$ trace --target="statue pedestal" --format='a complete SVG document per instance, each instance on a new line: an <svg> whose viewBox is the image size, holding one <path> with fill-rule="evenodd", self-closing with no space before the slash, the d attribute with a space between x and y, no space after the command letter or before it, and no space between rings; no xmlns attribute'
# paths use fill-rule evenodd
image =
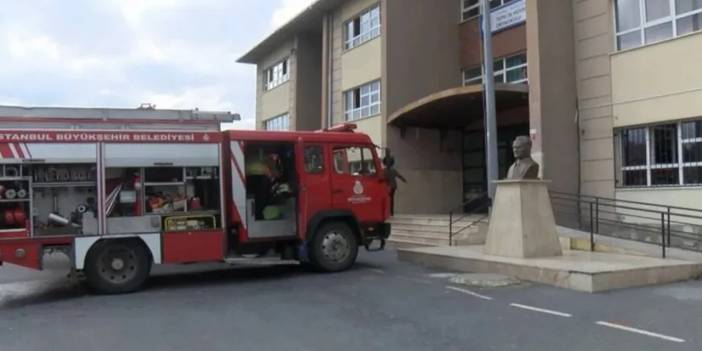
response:
<svg viewBox="0 0 702 351"><path fill-rule="evenodd" d="M496 182L497 188L489 223L487 238L483 253L487 255L522 258L528 258L558 256L562 255L552 208L547 186L551 181L537 180L507 180Z"/></svg>

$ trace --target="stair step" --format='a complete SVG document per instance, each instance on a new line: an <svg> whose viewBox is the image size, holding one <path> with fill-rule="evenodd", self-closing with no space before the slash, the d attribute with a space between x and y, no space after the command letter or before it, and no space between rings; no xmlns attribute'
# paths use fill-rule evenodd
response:
<svg viewBox="0 0 702 351"><path fill-rule="evenodd" d="M402 238L398 238L394 239L390 236L389 242L397 246L398 244L403 246L406 247L405 245L414 246L438 246L443 245L445 244L437 243L425 242L425 241L409 239Z"/></svg>
<svg viewBox="0 0 702 351"><path fill-rule="evenodd" d="M452 235L447 231L429 231L418 229L392 228L391 234L411 235L431 237L440 238L448 238ZM454 232L452 236L469 236L478 233L480 230L480 228L476 226L465 229L459 232Z"/></svg>
<svg viewBox="0 0 702 351"><path fill-rule="evenodd" d="M407 249L432 246L434 245L428 245L419 243L405 242L399 242L388 241L388 246L395 249Z"/></svg>
<svg viewBox="0 0 702 351"><path fill-rule="evenodd" d="M435 232L431 231L417 230L397 229L393 228L390 235L398 235L413 236L426 237L442 239L448 239L450 235L448 232Z"/></svg>
<svg viewBox="0 0 702 351"><path fill-rule="evenodd" d="M448 236L444 237L440 237L424 235L409 234L401 233L394 233L389 237L392 238L407 239L421 241L430 241L439 243L444 242L448 243L449 237Z"/></svg>
<svg viewBox="0 0 702 351"><path fill-rule="evenodd" d="M394 217L390 219L390 223L394 224L419 225L430 225L449 226L449 218L400 218ZM469 216L458 220L454 220L453 223L455 225L465 225L470 224L483 218L482 216Z"/></svg>
<svg viewBox="0 0 702 351"><path fill-rule="evenodd" d="M394 224L391 228L392 232L401 231L423 233L423 232L430 233L449 235L449 228L446 226L434 226L418 225Z"/></svg>
<svg viewBox="0 0 702 351"><path fill-rule="evenodd" d="M450 231L449 226L431 225L417 225L397 224L393 224L391 228L393 232L397 230L402 231L422 233L422 232L440 234L449 235ZM469 228L478 228L478 223L471 226L468 224L460 225L462 224L454 224L452 228L455 234L459 230L463 232L472 230Z"/></svg>

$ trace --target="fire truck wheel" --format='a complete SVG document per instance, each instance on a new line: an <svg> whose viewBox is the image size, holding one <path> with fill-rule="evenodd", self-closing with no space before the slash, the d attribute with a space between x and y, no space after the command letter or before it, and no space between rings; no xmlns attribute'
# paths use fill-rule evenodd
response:
<svg viewBox="0 0 702 351"><path fill-rule="evenodd" d="M149 276L151 267L151 259L147 249L141 242L130 240L108 240L97 243L89 252L86 258L85 273L89 286L98 293L107 294L113 294L133 292L139 289Z"/></svg>
<svg viewBox="0 0 702 351"><path fill-rule="evenodd" d="M330 272L336 272L345 270L349 268L355 263L358 252L358 241L356 236L348 225L342 222L329 222L322 225L317 232L312 243L311 254L311 260L315 267L323 271Z"/></svg>

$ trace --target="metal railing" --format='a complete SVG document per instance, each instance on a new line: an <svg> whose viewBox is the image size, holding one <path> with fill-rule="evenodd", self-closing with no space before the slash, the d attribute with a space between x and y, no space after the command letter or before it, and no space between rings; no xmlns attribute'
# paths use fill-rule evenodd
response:
<svg viewBox="0 0 702 351"><path fill-rule="evenodd" d="M487 210L491 206L491 201L487 195L487 193L482 193L475 197L462 203L462 204L449 212L449 246L453 246L454 242L453 237L485 219L488 215L484 215L478 219L466 224L462 224L456 231L456 225L466 218L477 213Z"/></svg>
<svg viewBox="0 0 702 351"><path fill-rule="evenodd" d="M666 249L672 247L688 250L702 251L702 209L696 209L617 199L550 191L550 195L556 221L558 225L583 231L590 231L590 247L594 252L595 240L595 234L652 244L659 244L661 248L661 255L664 259L667 254Z"/></svg>

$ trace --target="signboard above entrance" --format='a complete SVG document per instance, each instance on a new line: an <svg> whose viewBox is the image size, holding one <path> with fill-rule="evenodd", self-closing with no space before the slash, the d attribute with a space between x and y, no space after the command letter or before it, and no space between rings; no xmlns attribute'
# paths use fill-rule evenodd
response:
<svg viewBox="0 0 702 351"><path fill-rule="evenodd" d="M518 0L506 4L491 11L491 29L493 33L498 32L525 22L526 20L526 0Z"/></svg>

